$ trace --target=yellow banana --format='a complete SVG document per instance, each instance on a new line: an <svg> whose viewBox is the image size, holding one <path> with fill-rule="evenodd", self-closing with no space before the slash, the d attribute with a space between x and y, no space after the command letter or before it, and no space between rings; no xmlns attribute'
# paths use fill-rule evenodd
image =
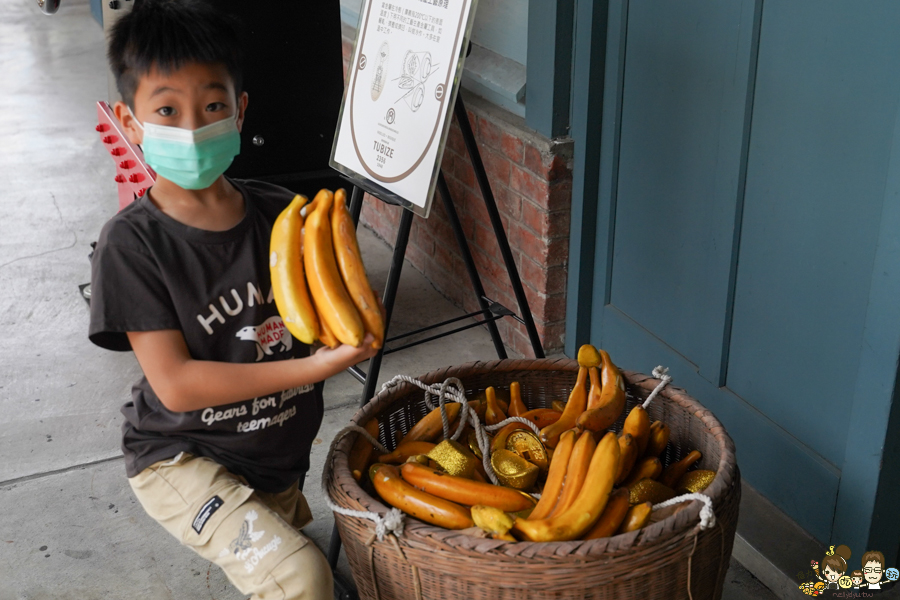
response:
<svg viewBox="0 0 900 600"><path fill-rule="evenodd" d="M618 466L619 456L619 445L615 434L609 432L599 443L594 452L586 478L574 502L563 512L544 519L529 520L517 518L512 529L520 536L530 541L562 541L578 539L596 523L606 507Z"/></svg>
<svg viewBox="0 0 900 600"><path fill-rule="evenodd" d="M329 214L333 201L333 194L328 190L322 189L314 200L315 208L306 218L304 238L304 250L303 259L310 291L317 313L337 340L343 344L359 347L364 336L364 327L360 316L349 295L338 270L333 244Z"/></svg>
<svg viewBox="0 0 900 600"><path fill-rule="evenodd" d="M280 214L273 225L270 243L270 273L276 307L290 333L304 344L313 344L319 338L319 321L311 300L307 287L302 256L302 238L303 218L299 212L308 201L305 196L297 195L289 205Z"/></svg>
<svg viewBox="0 0 900 600"><path fill-rule="evenodd" d="M331 218L332 235L336 259L342 278L351 299L359 313L365 327L365 331L372 334L375 339L371 347L378 349L382 346L385 326L379 305L367 276L360 252L355 228L346 204L346 195L344 189L339 189L335 192Z"/></svg>

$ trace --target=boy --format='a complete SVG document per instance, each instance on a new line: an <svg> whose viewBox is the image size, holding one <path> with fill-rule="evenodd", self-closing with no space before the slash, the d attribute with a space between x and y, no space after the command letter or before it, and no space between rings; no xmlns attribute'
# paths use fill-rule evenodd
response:
<svg viewBox="0 0 900 600"><path fill-rule="evenodd" d="M104 225L92 261L91 341L107 349L133 350L145 376L133 388L132 401L123 406L123 451L130 485L146 511L182 543L221 567L239 590L255 599L333 598L331 571L322 553L298 531L313 519L297 483L309 467L309 451L323 417L322 383L327 378L373 355L370 336L358 349L344 345L315 351L290 337L273 302L268 263L271 224L294 195L283 188L259 182L230 180L222 175L239 150L239 134L249 98L241 89L239 38L230 22L210 6L187 0L143 0L115 25L110 37L109 58L122 98L113 108L131 142L141 145L148 163L159 175L152 189Z"/></svg>

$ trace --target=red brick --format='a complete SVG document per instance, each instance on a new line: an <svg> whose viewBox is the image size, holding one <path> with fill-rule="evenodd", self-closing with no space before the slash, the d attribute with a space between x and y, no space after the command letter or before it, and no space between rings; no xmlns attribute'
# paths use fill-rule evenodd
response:
<svg viewBox="0 0 900 600"><path fill-rule="evenodd" d="M433 254L435 245L433 232L427 227L423 225L417 225L415 224L422 221L419 219L415 219L413 229L411 236L411 241L425 253L429 256Z"/></svg>
<svg viewBox="0 0 900 600"><path fill-rule="evenodd" d="M493 191L495 196L495 200L502 215L504 215L513 220L517 220L521 219L522 211L522 198L518 193L511 191L507 186L494 186Z"/></svg>
<svg viewBox="0 0 900 600"><path fill-rule="evenodd" d="M542 239L532 231L518 223L510 223L509 237L511 245L519 250L525 255L533 259L539 264L548 264L549 250L546 241Z"/></svg>
<svg viewBox="0 0 900 600"><path fill-rule="evenodd" d="M548 238L550 230L550 216L547 211L540 208L531 201L525 200L522 204L522 223L532 230L539 236L543 238Z"/></svg>
<svg viewBox="0 0 900 600"><path fill-rule="evenodd" d="M501 139L501 146L504 153L513 163L522 164L524 156L524 145L521 139L513 135L506 132L502 132Z"/></svg>
<svg viewBox="0 0 900 600"><path fill-rule="evenodd" d="M458 125L455 121L453 121L449 130L446 147L451 149L459 155L464 156L466 155L466 150L465 143Z"/></svg>
<svg viewBox="0 0 900 600"><path fill-rule="evenodd" d="M432 260L431 255L424 252L419 248L415 246L408 246L405 257L415 269L424 273L427 263Z"/></svg>
<svg viewBox="0 0 900 600"><path fill-rule="evenodd" d="M538 176L522 168L512 164L510 178L510 188L522 194L526 199L530 199L538 205L544 208L549 208L549 200L550 192L548 184Z"/></svg>
<svg viewBox="0 0 900 600"><path fill-rule="evenodd" d="M556 266L548 269L547 272L547 277L546 292L549 294L564 294L567 290L567 269L561 266Z"/></svg>
<svg viewBox="0 0 900 600"><path fill-rule="evenodd" d="M550 221L549 224L548 237L552 238L563 237L568 238L570 229L571 211L569 210L560 210L549 214Z"/></svg>
<svg viewBox="0 0 900 600"><path fill-rule="evenodd" d="M536 324L536 328L544 349L545 353L556 352L564 346L565 332L565 321L546 324Z"/></svg>
<svg viewBox="0 0 900 600"><path fill-rule="evenodd" d="M566 160L556 154L552 159L547 174L547 179L551 182L564 179L571 179L571 171Z"/></svg>
<svg viewBox="0 0 900 600"><path fill-rule="evenodd" d="M524 166L532 172L546 178L547 170L542 153L534 146L526 144L524 148Z"/></svg>
<svg viewBox="0 0 900 600"><path fill-rule="evenodd" d="M451 249L442 244L437 244L434 248L434 255L433 253L434 260L440 267L452 275L454 271L452 259ZM456 250L453 247L452 250Z"/></svg>
<svg viewBox="0 0 900 600"><path fill-rule="evenodd" d="M469 161L455 154L452 160L452 164L451 171L457 179L463 183L466 187L473 188L475 187L476 183L474 171Z"/></svg>
<svg viewBox="0 0 900 600"><path fill-rule="evenodd" d="M548 193L544 197L546 201L546 206L540 202L536 202L551 211L562 210L570 210L572 197L572 184L571 180L561 180L555 182L549 186Z"/></svg>
<svg viewBox="0 0 900 600"><path fill-rule="evenodd" d="M489 182L493 190L501 186L508 186L510 177L510 166L509 159L504 155L484 147L481 149L481 155Z"/></svg>
<svg viewBox="0 0 900 600"><path fill-rule="evenodd" d="M557 266L566 264L568 260L569 241L568 238L554 238L548 242L547 255L547 266Z"/></svg>
<svg viewBox="0 0 900 600"><path fill-rule="evenodd" d="M481 143L501 152L503 151L502 138L502 132L496 125L486 119L480 117L477 119L478 125L478 129L477 138Z"/></svg>
<svg viewBox="0 0 900 600"><path fill-rule="evenodd" d="M476 224L474 234L474 243L477 248L488 256L500 256L496 237L489 225Z"/></svg>
<svg viewBox="0 0 900 600"><path fill-rule="evenodd" d="M527 282L541 292L546 294L549 293L547 288L548 270L546 266L538 263L528 257L523 257L518 263L520 276L523 282Z"/></svg>

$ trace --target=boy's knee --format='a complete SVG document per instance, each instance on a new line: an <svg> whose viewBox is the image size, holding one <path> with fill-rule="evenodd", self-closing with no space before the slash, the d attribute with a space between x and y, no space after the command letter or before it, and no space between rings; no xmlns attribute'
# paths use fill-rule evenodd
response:
<svg viewBox="0 0 900 600"><path fill-rule="evenodd" d="M253 600L333 600L333 577L327 559L311 541L304 546L286 557L272 569L262 587L253 598Z"/></svg>

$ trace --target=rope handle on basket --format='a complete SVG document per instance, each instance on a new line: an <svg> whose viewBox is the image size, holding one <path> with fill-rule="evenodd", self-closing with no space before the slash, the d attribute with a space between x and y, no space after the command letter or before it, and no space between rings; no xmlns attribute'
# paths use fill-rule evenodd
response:
<svg viewBox="0 0 900 600"><path fill-rule="evenodd" d="M711 498L705 494L697 493L690 493L675 497L671 499L653 506L652 509L654 511L686 501L697 500L703 502L704 506L700 510L700 529L705 530L715 526L716 521ZM672 377L668 374L669 368L658 365L652 372L653 377L661 381L648 396L642 405L645 410L660 392L672 381Z"/></svg>
<svg viewBox="0 0 900 600"><path fill-rule="evenodd" d="M646 410L658 394L664 388L672 381L672 377L668 373L669 369L660 365L651 371L654 378L661 380L654 390L650 393L642 405L642 407Z"/></svg>
<svg viewBox="0 0 900 600"><path fill-rule="evenodd" d="M700 529L705 530L715 526L716 520L712 500L709 496L701 493L687 493L658 504L652 506L652 510L654 511L683 502L695 500L701 501L704 505L700 511Z"/></svg>

